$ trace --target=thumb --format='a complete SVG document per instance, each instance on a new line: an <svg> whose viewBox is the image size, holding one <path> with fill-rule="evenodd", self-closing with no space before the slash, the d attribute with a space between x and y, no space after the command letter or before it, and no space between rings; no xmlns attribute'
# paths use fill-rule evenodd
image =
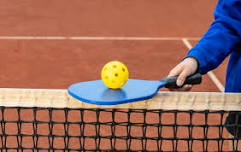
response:
<svg viewBox="0 0 241 152"><path fill-rule="evenodd" d="M190 74L191 73L187 70L183 70L178 77L177 80L176 84L179 86L182 86L184 83L186 79Z"/></svg>

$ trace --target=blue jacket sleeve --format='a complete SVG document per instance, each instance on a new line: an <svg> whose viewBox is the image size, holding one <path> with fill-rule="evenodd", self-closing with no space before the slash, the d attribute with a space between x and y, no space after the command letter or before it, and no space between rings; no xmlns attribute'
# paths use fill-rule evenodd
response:
<svg viewBox="0 0 241 152"><path fill-rule="evenodd" d="M192 57L196 58L199 63L199 67L198 71L203 74L204 74L211 70L215 68L238 46L240 42L241 32L241 0L219 0L216 8L214 13L215 19L208 30L194 48L191 49L186 57Z"/></svg>

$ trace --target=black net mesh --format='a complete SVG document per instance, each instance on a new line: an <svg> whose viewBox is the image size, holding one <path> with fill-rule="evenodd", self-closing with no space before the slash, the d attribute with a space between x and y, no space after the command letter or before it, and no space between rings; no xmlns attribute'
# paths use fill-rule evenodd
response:
<svg viewBox="0 0 241 152"><path fill-rule="evenodd" d="M230 113L226 111L212 111L208 110L200 111L157 110L111 109L80 109L58 108L46 108L0 107L0 150L3 151L90 151L238 151L239 144L239 132L236 131L239 123L239 112L234 112ZM228 128L233 135L231 135L226 129ZM229 114L229 121L226 120Z"/></svg>

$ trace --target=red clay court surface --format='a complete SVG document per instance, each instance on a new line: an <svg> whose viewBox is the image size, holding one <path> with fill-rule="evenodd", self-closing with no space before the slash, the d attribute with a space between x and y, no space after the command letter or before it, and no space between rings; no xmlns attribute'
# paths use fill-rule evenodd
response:
<svg viewBox="0 0 241 152"><path fill-rule="evenodd" d="M181 61L189 49L187 45L184 41L194 45L197 41L207 30L213 19L213 13L217 0L212 1L208 0L138 0L127 1L119 0L75 0L71 1L63 0L58 0L50 1L46 0L36 1L26 0L22 1L14 0L10 1L4 0L0 2L0 74L0 88L50 88L65 89L72 84L81 81L100 79L100 70L105 63L111 60L119 60L125 63L129 70L131 78L158 80L168 75L168 73L175 65ZM216 92L220 91L213 81L206 74L201 85L194 87L193 91ZM226 62L213 72L223 85L225 81Z"/></svg>
<svg viewBox="0 0 241 152"><path fill-rule="evenodd" d="M18 1L0 1L0 17L3 18L0 22L0 52L1 62L0 75L1 87L34 88L66 88L74 82L98 79L100 78L100 69L105 63L111 60L121 60L128 66L131 78L158 80L167 75L170 69L174 67L187 53L188 49L183 43L182 38L190 37L189 42L195 42L191 39L199 39L207 29L213 19L213 11L217 1L203 0L198 0L194 1L188 0L174 0L170 1L166 0L153 0L149 1L143 0L123 1L119 0L115 1L108 0L104 1L99 0L91 1L86 0L69 2L64 0L52 1ZM194 91L219 91L213 82L205 75L202 85L195 87ZM174 40L143 40L143 41L132 39L132 37L137 38L147 37L151 39L156 38L177 38ZM216 70L215 73L222 83L224 82L225 72L224 68L221 70ZM93 40L85 39L86 36L92 38L101 37L105 40ZM70 37L83 38L80 40L66 40ZM112 40L110 37L117 38L122 36L125 40ZM58 40L59 37L64 39Z"/></svg>

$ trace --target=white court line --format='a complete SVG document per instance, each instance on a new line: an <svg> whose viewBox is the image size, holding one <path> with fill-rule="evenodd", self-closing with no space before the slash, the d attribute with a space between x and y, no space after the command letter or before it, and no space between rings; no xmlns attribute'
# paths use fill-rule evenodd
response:
<svg viewBox="0 0 241 152"><path fill-rule="evenodd" d="M212 71L209 71L207 74L209 77L214 83L221 92L224 92L224 87L217 77L216 76ZM193 47L191 43L190 43L188 39L184 38L182 40L185 45L189 50Z"/></svg>
<svg viewBox="0 0 241 152"><path fill-rule="evenodd" d="M111 37L105 36L101 37L95 36L91 37L91 36L56 36L0 36L0 40L125 40L129 41L138 40L152 40L150 41L157 40L181 40L185 38L185 39L190 40L198 40L201 38L199 37Z"/></svg>

